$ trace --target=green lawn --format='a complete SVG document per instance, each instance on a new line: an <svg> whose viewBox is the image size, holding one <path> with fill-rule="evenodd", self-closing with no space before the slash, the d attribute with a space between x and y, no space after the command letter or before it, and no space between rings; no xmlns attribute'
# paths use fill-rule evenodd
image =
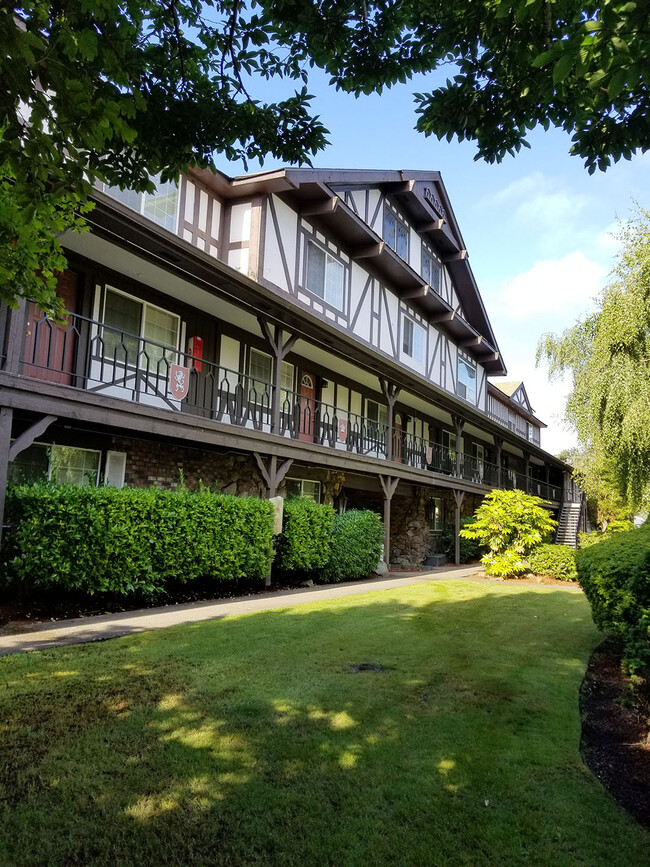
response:
<svg viewBox="0 0 650 867"><path fill-rule="evenodd" d="M578 691L588 654L599 640L583 595L570 590L448 581L161 631L104 643L0 660L0 863L73 865L244 864L312 865L447 864L649 865L650 835L634 824L616 805L580 761ZM348 671L348 665L380 664L386 671Z"/></svg>

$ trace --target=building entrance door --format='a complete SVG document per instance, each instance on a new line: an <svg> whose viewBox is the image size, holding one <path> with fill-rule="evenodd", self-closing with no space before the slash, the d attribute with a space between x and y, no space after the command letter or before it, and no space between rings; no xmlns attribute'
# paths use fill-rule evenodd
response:
<svg viewBox="0 0 650 867"><path fill-rule="evenodd" d="M309 373L303 371L301 376L299 398L300 408L299 439L308 442L313 442L315 429L316 395L316 377Z"/></svg>
<svg viewBox="0 0 650 867"><path fill-rule="evenodd" d="M77 341L77 335L72 329L72 321L69 316L64 324L58 324L44 319L44 314L33 301L28 307L23 374L42 380L68 385L74 384L73 379ZM77 311L78 295L78 274L66 270L58 282L57 295L62 298L65 309L73 313Z"/></svg>

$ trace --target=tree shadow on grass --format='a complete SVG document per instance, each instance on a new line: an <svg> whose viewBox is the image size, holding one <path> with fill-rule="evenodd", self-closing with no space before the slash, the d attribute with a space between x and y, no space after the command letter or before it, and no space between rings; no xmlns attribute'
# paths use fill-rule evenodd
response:
<svg viewBox="0 0 650 867"><path fill-rule="evenodd" d="M5 758L0 811L7 864L329 864L624 863L639 863L648 838L636 833L591 780L580 762L577 692L587 654L595 638L583 597L559 591L475 592L438 584L433 590L336 601L324 607L305 606L153 633L105 644L5 660L6 687L0 698L0 750ZM603 821L608 823L607 841L598 833Z"/></svg>

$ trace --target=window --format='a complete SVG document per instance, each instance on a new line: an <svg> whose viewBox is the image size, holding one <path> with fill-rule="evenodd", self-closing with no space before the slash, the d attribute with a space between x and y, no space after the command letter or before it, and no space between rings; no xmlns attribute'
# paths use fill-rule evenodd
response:
<svg viewBox="0 0 650 867"><path fill-rule="evenodd" d="M385 427L387 423L387 407L371 400L367 400L366 405L367 415L368 421L374 425L374 429L377 430L380 425Z"/></svg>
<svg viewBox="0 0 650 867"><path fill-rule="evenodd" d="M403 317L402 349L404 354L419 363L424 363L425 330L421 326L409 318Z"/></svg>
<svg viewBox="0 0 650 867"><path fill-rule="evenodd" d="M390 247L403 259L408 261L409 253L409 230L407 224L397 213L392 207L387 204L384 211L384 241Z"/></svg>
<svg viewBox="0 0 650 867"><path fill-rule="evenodd" d="M294 479L287 479L286 486L286 498L305 497L312 500L317 503L320 503L321 491L321 483L317 481Z"/></svg>
<svg viewBox="0 0 650 867"><path fill-rule="evenodd" d="M421 273L423 278L436 293L440 294L441 290L441 269L434 257L432 252L423 244L422 249L422 268Z"/></svg>
<svg viewBox="0 0 650 867"><path fill-rule="evenodd" d="M255 389L258 401L267 391L269 386L272 382L272 360L271 356L258 350L251 348L249 352L249 359L248 374L250 378L250 389ZM281 402L292 399L294 375L294 365L282 360L281 379Z"/></svg>
<svg viewBox="0 0 650 867"><path fill-rule="evenodd" d="M442 498L433 498L429 501L428 510L428 520L430 533L435 533L442 532L444 521L444 504Z"/></svg>
<svg viewBox="0 0 650 867"><path fill-rule="evenodd" d="M148 303L140 301L107 286L105 298L103 322L108 328L102 329L105 357L114 358L119 362L135 364L137 363L146 368L148 360L150 370L155 371L163 357L172 364L178 349L180 334L180 317ZM139 350L145 354L138 359ZM147 342L141 344L138 337Z"/></svg>
<svg viewBox="0 0 650 867"><path fill-rule="evenodd" d="M476 363L459 350L458 359L458 367L457 394L472 404L476 403Z"/></svg>
<svg viewBox="0 0 650 867"><path fill-rule="evenodd" d="M345 268L343 264L319 246L310 241L307 245L307 263L306 288L312 293L322 299L327 303L339 310L343 310L344 302L344 292Z"/></svg>
<svg viewBox="0 0 650 867"><path fill-rule="evenodd" d="M99 479L101 451L75 447L34 443L18 455L15 461L9 464L9 480L16 482L33 482L51 480L58 484L89 485L97 486Z"/></svg>
<svg viewBox="0 0 650 867"><path fill-rule="evenodd" d="M159 182L159 175L152 179L156 186L155 193L139 193L132 190L122 190L116 186L105 186L104 190L107 194L172 232L176 232L178 204L179 197L177 184L170 181L163 183Z"/></svg>

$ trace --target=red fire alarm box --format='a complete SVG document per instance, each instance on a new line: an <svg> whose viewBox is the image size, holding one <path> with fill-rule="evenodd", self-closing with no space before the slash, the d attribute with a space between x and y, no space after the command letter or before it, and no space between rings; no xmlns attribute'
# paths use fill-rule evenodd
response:
<svg viewBox="0 0 650 867"><path fill-rule="evenodd" d="M202 369L203 347L203 337L195 336L188 339L188 355L193 359L192 366L196 371L200 373Z"/></svg>

